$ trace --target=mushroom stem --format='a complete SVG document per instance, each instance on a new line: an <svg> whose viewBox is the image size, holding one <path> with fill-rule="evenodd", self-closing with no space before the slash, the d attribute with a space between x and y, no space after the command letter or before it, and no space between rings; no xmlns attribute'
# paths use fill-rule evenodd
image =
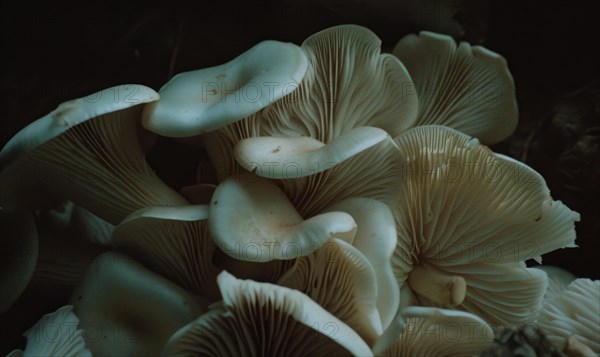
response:
<svg viewBox="0 0 600 357"><path fill-rule="evenodd" d="M460 276L453 276L444 274L425 266L420 265L414 267L410 273L408 278L408 282L411 288L417 293L439 304L447 306L456 306L462 303L466 294L466 283L464 278Z"/></svg>

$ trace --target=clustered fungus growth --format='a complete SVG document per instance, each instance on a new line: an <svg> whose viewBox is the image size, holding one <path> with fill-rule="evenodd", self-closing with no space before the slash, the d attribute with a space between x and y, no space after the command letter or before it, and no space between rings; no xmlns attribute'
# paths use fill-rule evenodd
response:
<svg viewBox="0 0 600 357"><path fill-rule="evenodd" d="M65 103L17 133L0 152L0 222L3 229L0 313L10 310L28 286L44 280L47 289L63 289L71 298L58 301L55 310L24 333L26 344L9 355L116 356L276 356L299 355L411 356L478 355L492 348L504 332L526 325L540 329L556 350L571 356L600 354L600 283L552 267L527 265L558 249L576 247L575 224L581 217L561 202L553 199L543 178L530 167L484 146L505 140L516 129L518 114L513 79L504 58L488 49L429 32L404 37L390 53L382 53L377 35L360 26L345 25L322 30L299 45L265 40L224 65L177 74L157 92L142 85L117 86ZM167 185L144 159L159 135L203 147L206 157L198 157L199 172L214 170L215 175L202 175L180 188Z"/></svg>

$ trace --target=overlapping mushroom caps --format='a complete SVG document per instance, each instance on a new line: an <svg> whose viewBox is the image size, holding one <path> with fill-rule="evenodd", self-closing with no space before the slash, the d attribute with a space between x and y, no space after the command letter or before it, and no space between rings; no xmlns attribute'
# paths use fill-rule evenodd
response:
<svg viewBox="0 0 600 357"><path fill-rule="evenodd" d="M166 356L174 355L197 356L240 356L244 355L277 356L298 355L331 356L345 355L365 356L372 355L369 347L350 327L300 292L277 285L237 279L225 271L218 276L218 284L223 297L222 303L213 307L209 312L182 328L171 337L162 354Z"/></svg>
<svg viewBox="0 0 600 357"><path fill-rule="evenodd" d="M336 203L325 210L328 211L341 211L350 214L354 219L357 225L356 235L351 239L345 236L347 242L353 245L367 258L375 273L377 285L377 307L383 328L387 328L395 316L400 302L399 288L393 272L391 260L397 244L397 236L394 218L389 207L381 202L372 199L353 197Z"/></svg>
<svg viewBox="0 0 600 357"><path fill-rule="evenodd" d="M568 285L564 291L550 295L544 304L536 323L544 332L549 340L560 350L572 356L600 355L600 280L576 279Z"/></svg>
<svg viewBox="0 0 600 357"><path fill-rule="evenodd" d="M479 354L491 345L494 337L494 330L484 321L475 315L465 312L426 307L417 307L413 306L404 310L402 313L384 333L373 348L373 353L377 356L471 356Z"/></svg>
<svg viewBox="0 0 600 357"><path fill-rule="evenodd" d="M494 153L475 139L449 128L440 126L422 126L410 130L395 139L407 164L402 198L395 210L398 230L398 245L393 259L396 276L406 294L414 293L412 304L452 306L475 313L490 323L502 325L520 324L532 321L541 307L543 296L547 286L547 274L537 269L528 269L522 262L560 248L575 246L574 222L579 221L579 214L572 211L559 201L553 201L542 177L524 164Z"/></svg>
<svg viewBox="0 0 600 357"><path fill-rule="evenodd" d="M335 238L311 254L298 259L295 265L286 272L278 281L279 285L295 289L304 293L318 304L352 328L371 346L383 331L380 317L376 307L378 289L374 270L365 256L349 244Z"/></svg>
<svg viewBox="0 0 600 357"><path fill-rule="evenodd" d="M294 90L305 74L308 65L306 56L300 48L294 44L275 41L263 41L229 62L218 66L178 74L160 89L161 99L147 106L143 115L143 125L150 130L161 135L172 137L188 137L211 131L251 115Z"/></svg>
<svg viewBox="0 0 600 357"><path fill-rule="evenodd" d="M357 226L349 214L341 212L329 212L304 219L285 195L274 183L258 177L230 177L219 185L212 197L209 210L209 231L216 244L225 252L239 260L258 262L266 262L274 260L290 260L313 252L334 236L348 235L353 238ZM228 252L242 252L236 256Z"/></svg>
<svg viewBox="0 0 600 357"><path fill-rule="evenodd" d="M419 113L415 125L442 125L447 126L479 139L486 144L492 144L503 140L513 133L517 125L518 113L513 79L508 69L506 61L503 57L481 46L472 46L466 42L456 44L452 37L422 30L419 35L411 34L400 40L393 50L394 55L398 57L406 67L412 78L419 101Z"/></svg>
<svg viewBox="0 0 600 357"><path fill-rule="evenodd" d="M146 356L155 354L162 349L165 343L174 332L201 314L202 310L196 303L193 296L176 284L152 272L125 255L112 252L99 256L89 268L81 284L73 291L71 302L80 321L79 326L83 329L87 347L96 355L111 355Z"/></svg>
<svg viewBox="0 0 600 357"><path fill-rule="evenodd" d="M59 201L68 199L113 224L117 224L130 213L142 207L164 205L186 205L187 201L163 183L146 163L139 139L141 112L144 104L158 99L157 93L150 88L140 85L128 85L109 88L89 96L64 103L51 113L27 126L6 145L0 155L1 161L9 164L1 173L2 182L0 193L0 201L4 207L23 206L40 207L53 199Z"/></svg>
<svg viewBox="0 0 600 357"><path fill-rule="evenodd" d="M146 208L135 212L124 220L115 230L110 243L117 249L125 252L138 259L161 274L194 293L215 301L219 296L216 284L216 277L221 269L213 265L213 256L217 247L208 235L208 205L190 205L177 207L158 207Z"/></svg>
<svg viewBox="0 0 600 357"><path fill-rule="evenodd" d="M79 323L79 319L73 311L73 305L66 305L52 313L44 315L35 325L25 332L23 336L27 338L27 343L24 351L17 350L12 352L8 356L61 356L90 357L93 355L86 346L85 341L83 336L84 332Z"/></svg>

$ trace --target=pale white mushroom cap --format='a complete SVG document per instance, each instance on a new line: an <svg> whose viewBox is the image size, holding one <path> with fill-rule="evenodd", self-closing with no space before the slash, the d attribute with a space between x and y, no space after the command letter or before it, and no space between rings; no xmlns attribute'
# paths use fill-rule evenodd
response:
<svg viewBox="0 0 600 357"><path fill-rule="evenodd" d="M230 178L221 183L213 194L209 209L209 231L216 244L225 252L243 252L233 258L264 263L273 260L287 260L306 255L317 249L332 237L344 234L353 236L357 226L350 215L340 212L330 212L303 219L286 196L273 182L257 177Z"/></svg>
<svg viewBox="0 0 600 357"><path fill-rule="evenodd" d="M378 356L470 356L477 355L491 346L494 338L494 331L485 321L473 314L465 312L435 308L413 306L404 310L383 334L373 348L373 353Z"/></svg>
<svg viewBox="0 0 600 357"><path fill-rule="evenodd" d="M548 338L559 350L563 351L568 346L568 338L572 336L580 343L591 349L596 355L600 354L600 280L594 280L581 278L573 280L561 293L551 294L544 304L536 323L541 328Z"/></svg>
<svg viewBox="0 0 600 357"><path fill-rule="evenodd" d="M478 138L486 144L493 144L505 139L514 132L517 125L518 115L514 83L505 59L501 56L481 46L472 46L464 41L457 45L452 37L422 30L419 35L411 34L400 40L393 51L406 67L412 78L419 101L419 113L415 125L444 125Z"/></svg>
<svg viewBox="0 0 600 357"><path fill-rule="evenodd" d="M150 88L139 84L126 84L108 88L78 99L71 100L61 104L54 110L45 116L29 124L10 139L0 152L0 169L19 158L25 153L65 132L72 127L90 119L109 113L125 109L134 106L158 100L159 96L157 92Z"/></svg>
<svg viewBox="0 0 600 357"><path fill-rule="evenodd" d="M393 258L394 270L399 283L403 286L408 276L408 284L416 294L418 304L454 306L477 314L490 323L508 325L532 322L540 308L547 285L547 275L540 270L526 268L523 262L529 259L540 259L543 254L566 247L575 247L575 224L579 219L579 214L571 210L560 201L554 201L543 178L527 165L494 153L475 139L448 127L436 126L419 126L399 135L396 140L406 164L406 175L402 182L401 200L393 211L397 221L398 245ZM444 283L444 289L434 288L437 283Z"/></svg>
<svg viewBox="0 0 600 357"><path fill-rule="evenodd" d="M377 304L383 328L387 328L395 316L400 302L400 290L392 269L391 259L397 244L397 236L394 218L389 207L383 203L372 199L354 197L335 203L325 211L341 211L350 214L357 224L357 231L354 239L350 243L360 251L367 258L375 273L377 284Z"/></svg>
<svg viewBox="0 0 600 357"><path fill-rule="evenodd" d="M159 92L161 97L159 101L146 107L143 116L143 125L149 130L161 135L172 137L189 137L214 130L253 114L296 89L303 78L308 66L306 55L299 47L293 44L274 41L263 41L229 62L222 65L179 74L162 87Z"/></svg>
<svg viewBox="0 0 600 357"><path fill-rule="evenodd" d="M309 255L297 259L296 264L292 267L278 280L276 284L295 289L304 293L325 309L343 321L360 335L371 346L383 330L377 306L378 288L375 272L368 259L356 248L340 239L334 238Z"/></svg>
<svg viewBox="0 0 600 357"><path fill-rule="evenodd" d="M140 264L125 255L110 252L99 256L88 269L81 283L72 293L71 302L80 321L80 327L83 331L87 346L96 355L113 355L146 356L156 353L162 349L164 344L174 332L197 317L202 311L188 292L172 282L150 271Z"/></svg>
<svg viewBox="0 0 600 357"><path fill-rule="evenodd" d="M299 291L272 284L237 279L225 271L218 276L218 282L223 298L222 304L216 306L210 311L176 332L170 339L162 353L166 356L173 355L202 355L221 356L244 355L288 355L296 353L302 355L341 355L368 356L372 355L368 345L350 327Z"/></svg>

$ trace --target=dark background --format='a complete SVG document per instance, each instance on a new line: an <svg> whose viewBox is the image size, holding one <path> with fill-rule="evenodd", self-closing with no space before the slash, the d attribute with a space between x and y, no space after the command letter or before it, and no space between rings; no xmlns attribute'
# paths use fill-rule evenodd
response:
<svg viewBox="0 0 600 357"><path fill-rule="evenodd" d="M515 80L520 110L520 124L514 136L493 149L526 162L545 177L555 199L560 199L583 216L577 227L579 249L562 250L544 256L544 263L561 266L582 277L600 278L597 267L600 232L600 99L598 41L599 34L599 1L448 1L286 0L282 1L212 2L167 2L161 3L105 1L98 5L66 2L37 4L26 1L2 2L0 13L1 38L0 97L2 112L0 119L0 147L23 126L53 110L58 104L117 84L141 83L158 90L172 75L180 72L224 63L265 38L299 43L310 34L329 26L346 23L356 23L370 28L382 39L384 50L390 50L400 38L409 33L424 30L448 33L457 39L483 45L506 57ZM163 138L149 157L150 162L169 184L180 186L193 176L198 154ZM178 175L167 174L177 166ZM170 159L176 153L180 161Z"/></svg>

